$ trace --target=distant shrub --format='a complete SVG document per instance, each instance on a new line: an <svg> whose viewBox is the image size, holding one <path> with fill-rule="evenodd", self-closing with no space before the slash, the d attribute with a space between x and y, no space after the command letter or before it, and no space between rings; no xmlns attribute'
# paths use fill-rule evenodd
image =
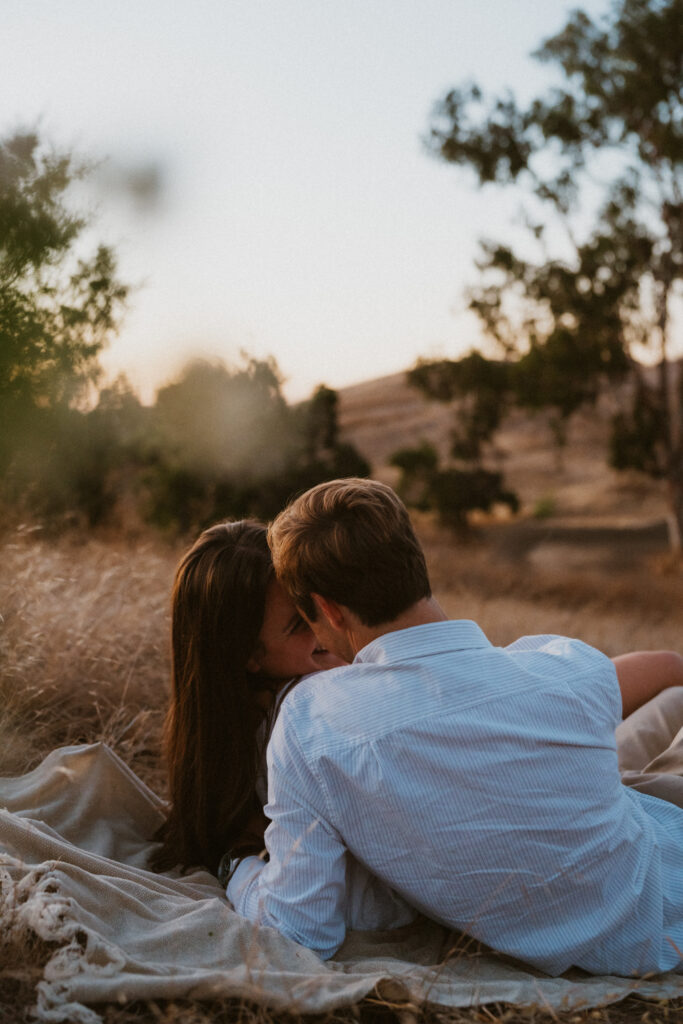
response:
<svg viewBox="0 0 683 1024"><path fill-rule="evenodd" d="M517 496L504 488L502 474L484 469L464 470L451 468L435 472L430 480L428 493L431 507L435 509L443 523L458 528L462 528L467 525L467 513L474 510L489 511L496 504L507 505L513 513L518 511L519 503Z"/></svg>
<svg viewBox="0 0 683 1024"><path fill-rule="evenodd" d="M534 517L539 520L547 519L555 515L557 506L555 497L552 495L545 495L537 499L534 504L532 513Z"/></svg>
<svg viewBox="0 0 683 1024"><path fill-rule="evenodd" d="M143 407L123 377L101 393L96 408L84 413L62 404L43 409L33 408L26 422L15 420L14 458L0 485L0 496L5 504L54 528L73 523L92 527L118 521L122 501L135 508L135 517L167 532L185 534L221 519L247 517L272 518L293 495L326 479L341 476L367 476L371 467L352 445L339 441L336 392L321 386L308 402L290 407L282 395L276 363L245 358L243 365L231 370L220 363L192 362L175 381L160 390L154 406Z"/></svg>
<svg viewBox="0 0 683 1024"><path fill-rule="evenodd" d="M440 468L438 453L432 444L423 440L419 446L399 450L391 456L390 464L402 470L397 490L409 506L424 510L434 509L444 524L460 529L466 527L469 512L475 510L490 511L495 504L505 504L515 513L520 505L515 493L504 488L502 474L481 468Z"/></svg>
<svg viewBox="0 0 683 1024"><path fill-rule="evenodd" d="M353 446L338 441L337 393L321 385L309 401L292 408L283 398L277 367L273 360L260 361L246 357L242 367L231 370L220 363L192 362L177 380L159 392L150 423L153 453L145 479L147 493L146 516L151 523L183 533L227 517L271 519L292 496L322 481L339 476L367 476L371 467Z"/></svg>
<svg viewBox="0 0 683 1024"><path fill-rule="evenodd" d="M418 446L411 448L405 448L398 450L392 454L389 461L391 465L399 469L401 473L398 489L399 493L405 502L412 507L422 510L426 510L432 507L432 499L430 493L430 484L438 470L439 457L436 449L433 444L423 439Z"/></svg>

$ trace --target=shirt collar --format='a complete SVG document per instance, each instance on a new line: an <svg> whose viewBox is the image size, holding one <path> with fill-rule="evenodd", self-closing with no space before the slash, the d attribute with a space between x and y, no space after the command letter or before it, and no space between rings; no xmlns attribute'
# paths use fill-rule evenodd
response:
<svg viewBox="0 0 683 1024"><path fill-rule="evenodd" d="M353 663L394 663L405 657L415 658L424 655L433 655L441 652L480 648L491 648L491 644L479 626L471 620L446 620L412 627L384 634L369 643L356 654Z"/></svg>

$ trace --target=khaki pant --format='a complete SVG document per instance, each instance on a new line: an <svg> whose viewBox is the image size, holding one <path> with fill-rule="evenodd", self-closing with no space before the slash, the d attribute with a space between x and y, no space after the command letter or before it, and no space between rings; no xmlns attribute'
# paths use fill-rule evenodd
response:
<svg viewBox="0 0 683 1024"><path fill-rule="evenodd" d="M665 690L625 719L616 729L618 759L623 783L640 791L664 799L683 808L683 687L672 687Z"/></svg>

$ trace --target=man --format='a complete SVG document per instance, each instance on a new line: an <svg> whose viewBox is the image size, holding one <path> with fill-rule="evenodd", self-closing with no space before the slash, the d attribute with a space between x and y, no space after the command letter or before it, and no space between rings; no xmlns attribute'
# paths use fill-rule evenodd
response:
<svg viewBox="0 0 683 1024"><path fill-rule="evenodd" d="M594 973L639 974L676 968L683 958L683 809L621 785L613 731L624 713L668 685L683 684L683 659L666 653L610 659L582 643L560 637L526 637L503 649L493 647L473 621L448 621L431 594L424 558L403 505L390 488L376 482L351 479L319 485L292 503L271 525L270 540L276 573L323 646L353 663L303 680L285 697L269 744L268 863L250 856L236 866L226 893L238 911L329 957L344 939L345 858L347 849L418 910L554 975L574 965Z"/></svg>

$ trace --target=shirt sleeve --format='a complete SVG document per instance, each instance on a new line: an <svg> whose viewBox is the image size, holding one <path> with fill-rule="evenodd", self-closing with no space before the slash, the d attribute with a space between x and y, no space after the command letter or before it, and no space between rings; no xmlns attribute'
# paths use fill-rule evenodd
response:
<svg viewBox="0 0 683 1024"><path fill-rule="evenodd" d="M226 889L226 895L238 914L253 921L258 920L258 881L260 873L265 864L263 860L257 856L249 856L240 861L235 869Z"/></svg>
<svg viewBox="0 0 683 1024"><path fill-rule="evenodd" d="M292 724L281 714L276 724L268 751L269 802L264 810L271 821L265 835L265 843L270 859L265 863L256 858L246 858L238 867L227 889L227 895L237 912L260 924L273 927L291 939L313 950L324 959L331 957L341 945L345 935L346 848L337 832L326 820L320 788L303 757Z"/></svg>
<svg viewBox="0 0 683 1024"><path fill-rule="evenodd" d="M579 640L556 635L524 636L506 647L505 651L522 656L526 653L535 660L528 665L536 664L537 670L543 663L537 660L539 656L552 659L553 665L548 674L561 685L565 685L575 693L587 712L597 721L602 721L609 731L613 731L622 720L622 700L615 666L609 657L597 649Z"/></svg>

